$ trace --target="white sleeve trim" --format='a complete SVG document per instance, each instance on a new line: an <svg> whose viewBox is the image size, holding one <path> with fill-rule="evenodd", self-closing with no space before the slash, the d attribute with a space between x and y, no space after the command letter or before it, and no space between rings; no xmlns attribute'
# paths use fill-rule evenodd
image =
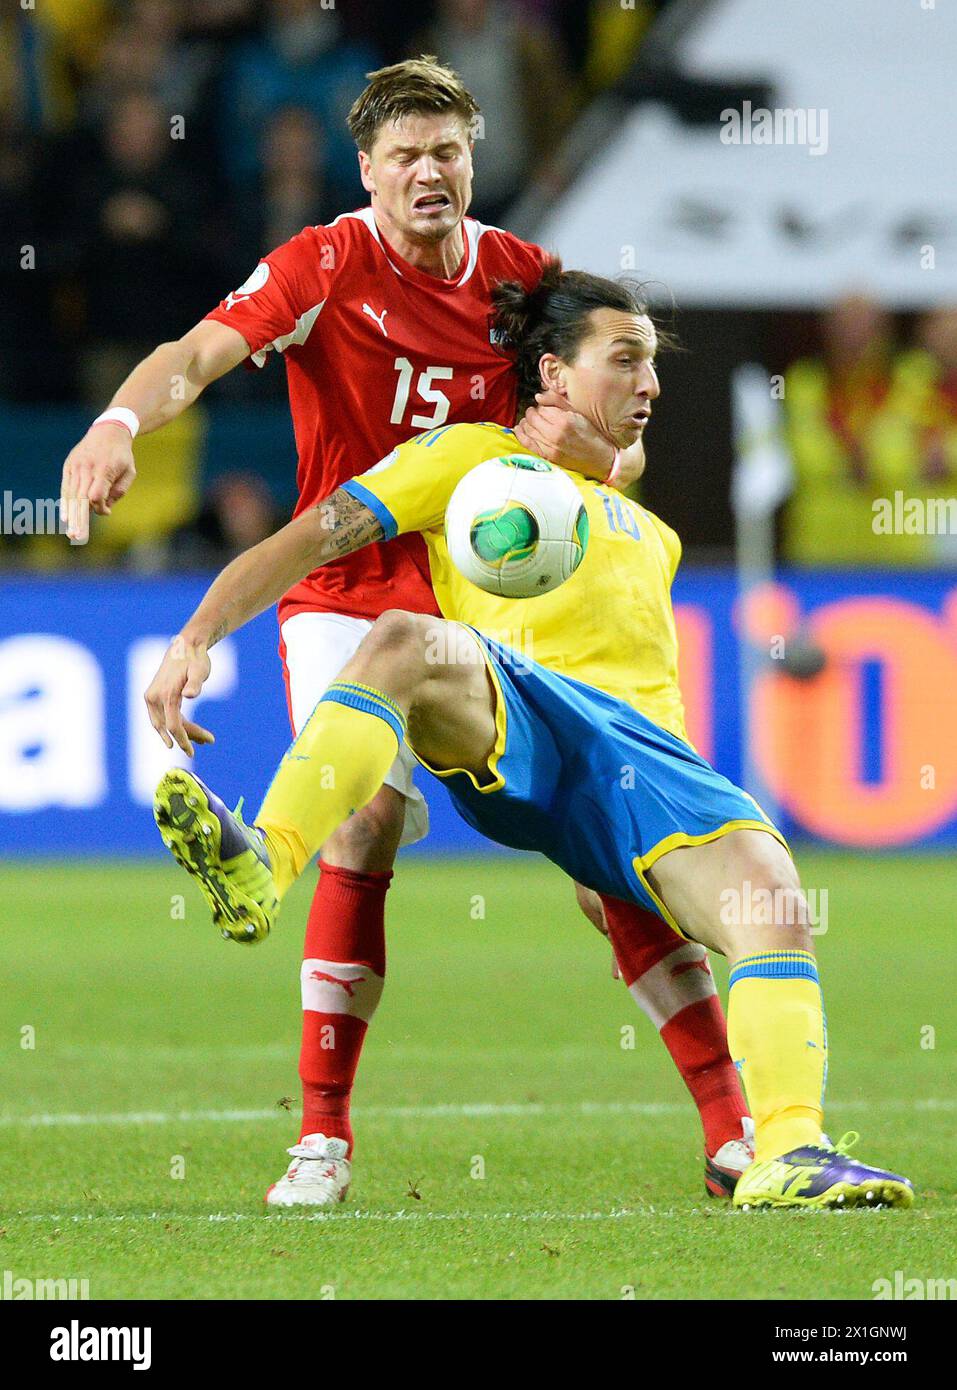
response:
<svg viewBox="0 0 957 1390"><path fill-rule="evenodd" d="M265 364L268 352L275 351L282 353L291 346L303 346L309 337L326 301L323 300L306 311L298 318L292 331L273 340L251 355L251 359L257 367L262 368Z"/></svg>

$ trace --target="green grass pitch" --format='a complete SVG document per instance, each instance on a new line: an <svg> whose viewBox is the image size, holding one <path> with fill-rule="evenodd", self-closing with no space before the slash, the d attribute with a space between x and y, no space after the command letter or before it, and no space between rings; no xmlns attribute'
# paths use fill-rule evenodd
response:
<svg viewBox="0 0 957 1390"><path fill-rule="evenodd" d="M5 969L0 1002L0 1268L22 1278L88 1278L92 1298L569 1298L871 1298L875 1279L957 1276L957 1171L953 1151L957 882L945 858L859 858L810 851L799 855L805 883L829 892L829 931L819 939L831 1035L829 1129L860 1129L862 1155L910 1174L920 1194L912 1212L740 1214L704 1196L697 1115L654 1032L610 973L609 947L579 916L560 872L534 857L402 861L389 898L389 981L362 1060L354 1107L358 1152L350 1200L332 1216L265 1215L261 1200L297 1135L298 963L310 885L299 884L272 939L251 950L220 941L198 893L172 864L6 864L0 871Z"/></svg>

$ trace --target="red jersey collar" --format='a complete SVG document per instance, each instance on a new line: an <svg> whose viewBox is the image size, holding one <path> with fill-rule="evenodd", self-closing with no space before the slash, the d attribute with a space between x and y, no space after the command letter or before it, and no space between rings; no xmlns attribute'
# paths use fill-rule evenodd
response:
<svg viewBox="0 0 957 1390"><path fill-rule="evenodd" d="M464 247L462 258L452 278L444 278L431 275L412 265L403 258L385 241L375 220L373 210L370 206L344 215L364 222L396 274L421 288L434 292L451 293L461 288L471 276L474 271L477 258L479 240L485 227L472 218L466 217L462 223Z"/></svg>

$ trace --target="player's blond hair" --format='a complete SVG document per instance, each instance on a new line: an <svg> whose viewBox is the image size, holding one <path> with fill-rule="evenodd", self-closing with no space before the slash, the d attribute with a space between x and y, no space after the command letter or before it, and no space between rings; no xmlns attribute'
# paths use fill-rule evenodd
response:
<svg viewBox="0 0 957 1390"><path fill-rule="evenodd" d="M347 118L348 127L360 150L370 151L381 128L409 114L428 113L452 113L460 116L469 132L481 108L464 85L459 75L432 55L422 55L367 73L369 83L352 106Z"/></svg>

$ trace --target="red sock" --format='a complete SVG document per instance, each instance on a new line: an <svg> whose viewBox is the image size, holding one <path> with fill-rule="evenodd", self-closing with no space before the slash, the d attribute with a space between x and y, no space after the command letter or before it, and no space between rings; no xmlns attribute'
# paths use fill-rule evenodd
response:
<svg viewBox="0 0 957 1390"><path fill-rule="evenodd" d="M623 980L635 999L656 1025L700 1112L707 1152L712 1155L728 1140L742 1138L742 1118L749 1114L739 1078L728 1051L726 1023L704 947L680 938L660 917L635 905L605 896L601 897L609 933Z"/></svg>
<svg viewBox="0 0 957 1390"><path fill-rule="evenodd" d="M353 1138L350 1117L351 1092L367 1027L381 996L385 973L384 903L392 872L362 873L350 871L320 862L320 876L308 920L301 977L302 989L303 1029L299 1068L303 1097L301 1137L314 1133L345 1139L352 1154Z"/></svg>

